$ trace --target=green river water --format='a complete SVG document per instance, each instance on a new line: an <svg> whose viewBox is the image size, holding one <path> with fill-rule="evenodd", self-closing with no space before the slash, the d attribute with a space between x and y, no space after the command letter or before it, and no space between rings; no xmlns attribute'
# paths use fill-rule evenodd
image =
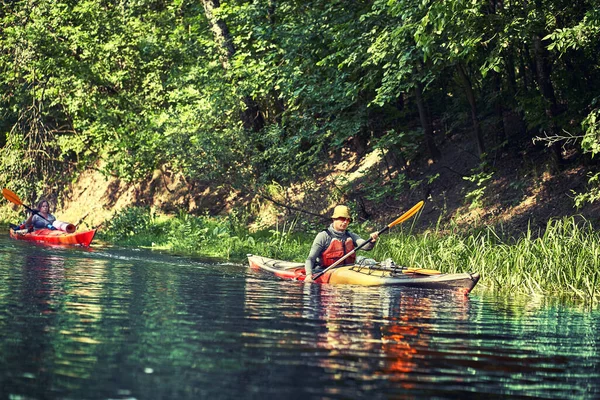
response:
<svg viewBox="0 0 600 400"><path fill-rule="evenodd" d="M170 255L154 251L94 245L90 249L45 246L11 240L6 232L0 232L0 399L307 399L519 398L600 399L600 310L539 299L496 295L476 290L468 297L436 291L318 285L287 281L250 270L245 263L223 262Z"/></svg>

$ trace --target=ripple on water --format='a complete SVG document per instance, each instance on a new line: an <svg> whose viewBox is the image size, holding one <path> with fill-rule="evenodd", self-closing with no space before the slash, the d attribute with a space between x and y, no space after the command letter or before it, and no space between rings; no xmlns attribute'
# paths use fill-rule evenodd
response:
<svg viewBox="0 0 600 400"><path fill-rule="evenodd" d="M453 398L462 397L599 398L599 312L546 303L538 299L500 298L482 293L465 296L434 291L316 285L281 280L249 270L245 265L202 260L148 251L105 247L91 250L43 248L0 239L0 377L4 391L20 398L286 398Z"/></svg>

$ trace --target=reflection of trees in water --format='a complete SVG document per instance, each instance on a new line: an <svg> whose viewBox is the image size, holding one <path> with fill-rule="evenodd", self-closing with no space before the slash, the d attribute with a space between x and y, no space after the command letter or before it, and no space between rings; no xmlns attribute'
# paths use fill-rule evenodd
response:
<svg viewBox="0 0 600 400"><path fill-rule="evenodd" d="M26 254L22 259L14 257L11 264L11 277L10 282L12 294L1 307L10 310L11 317L2 328L3 346L2 353L6 364L14 372L10 374L1 374L0 386L6 394L24 394L36 396L44 393L52 384L52 379L48 371L52 369L52 361L56 357L57 347L49 338L57 323L57 315L64 293L64 259L43 254L37 255Z"/></svg>
<svg viewBox="0 0 600 400"><path fill-rule="evenodd" d="M63 283L65 278L64 259L59 257L40 255L37 256L29 255L25 257L23 266L24 276L22 287L22 303L35 308L42 314L47 314L55 312L60 302L61 298L64 294Z"/></svg>
<svg viewBox="0 0 600 400"><path fill-rule="evenodd" d="M79 263L76 257L72 259L67 251L65 255L56 255L45 248L41 250L32 246L22 258L14 257L13 264L19 270L14 275L14 293L11 297L15 301L13 317L7 326L2 327L2 334L10 344L2 352L14 373L7 376L7 380L0 385L6 392L38 398L51 397L75 388L91 376L97 360L94 354L102 340L98 325L103 309L99 296L104 285L102 263L83 258Z"/></svg>
<svg viewBox="0 0 600 400"><path fill-rule="evenodd" d="M171 349L170 363L180 364L196 362L189 354L196 349L187 343L189 339L200 336L194 330L204 328L179 323L188 314L185 309L189 300L199 296L195 286L175 269L163 265L152 269L145 260L130 260L140 256L120 255L118 260L81 257L80 249L75 250L72 258L67 250L64 257L34 250L32 255L14 256L14 276L12 293L2 296L8 301L17 302L11 306L11 319L4 325L0 319L0 331L4 340L0 345L2 365L10 366L12 372L0 374L0 392L23 395L29 398L46 398L68 393L74 398L83 398L89 395L108 398L118 390L132 394L135 389L141 398L168 398L167 391L173 392L174 382L164 388L165 393L159 393L150 386L138 383L153 377L145 371L157 370L164 360L165 349ZM214 286L203 291L201 297L209 298ZM216 315L220 310L213 296L211 305ZM182 375L171 377L183 385L186 381Z"/></svg>
<svg viewBox="0 0 600 400"><path fill-rule="evenodd" d="M390 297L385 290L377 292L372 289L355 289L325 288L319 285L311 285L305 294L305 310L309 310L307 314L313 313L312 318L318 318L324 322L324 332L320 334L317 343L318 348L328 350L328 356L320 359L320 365L335 375L340 375L345 371L349 374L361 371L361 378L369 380L375 375L389 375L399 380L414 368L413 358L417 352L414 346L415 340L423 342L419 337L421 327L412 324L413 318L418 316L403 313L412 308L415 302L420 302L421 315L425 317L427 300L400 295Z"/></svg>
<svg viewBox="0 0 600 400"><path fill-rule="evenodd" d="M382 369L378 373L390 380L399 382L404 389L410 389L415 387L415 380L414 376L417 369L423 369L423 365L429 357L444 357L431 348L433 332L438 326L440 322L451 320L454 327L458 327L458 322L468 319L469 301L468 297L453 293L445 293L441 295L426 291L422 293L401 293L392 301L388 302L387 323L380 326L382 350L386 361Z"/></svg>

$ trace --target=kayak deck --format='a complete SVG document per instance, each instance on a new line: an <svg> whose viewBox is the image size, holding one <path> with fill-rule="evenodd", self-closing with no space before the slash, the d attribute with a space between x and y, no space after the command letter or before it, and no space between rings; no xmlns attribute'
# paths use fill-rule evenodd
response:
<svg viewBox="0 0 600 400"><path fill-rule="evenodd" d="M9 232L11 238L18 240L23 240L41 242L52 244L77 245L86 246L90 245L96 233L96 228L88 231L69 233L59 230L42 229L31 232L27 232L16 230L11 228Z"/></svg>
<svg viewBox="0 0 600 400"><path fill-rule="evenodd" d="M447 289L459 291L466 294L470 292L480 279L480 275L476 273L461 273L447 274L428 269L408 268L397 267L393 268L387 268L376 266L353 265L340 267L329 270L316 279L315 283L342 284L348 284L368 286L399 286L434 289ZM266 271L284 279L292 279L302 281L306 278L304 264L296 262L283 261L254 255L248 255L249 264L252 269Z"/></svg>

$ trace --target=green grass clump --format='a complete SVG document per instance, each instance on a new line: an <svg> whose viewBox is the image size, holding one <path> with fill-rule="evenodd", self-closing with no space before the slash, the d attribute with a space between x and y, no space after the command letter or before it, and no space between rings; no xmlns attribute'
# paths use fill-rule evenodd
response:
<svg viewBox="0 0 600 400"><path fill-rule="evenodd" d="M129 207L114 216L99 234L100 239L108 242L126 246L152 247L171 250L178 253L199 255L243 261L248 253L257 254L275 258L286 259L296 258L301 254L305 257L313 240L304 234L295 232L295 223L277 226L273 229L251 233L235 214L225 217L193 216L186 213L181 213L175 217L158 216L146 207Z"/></svg>

